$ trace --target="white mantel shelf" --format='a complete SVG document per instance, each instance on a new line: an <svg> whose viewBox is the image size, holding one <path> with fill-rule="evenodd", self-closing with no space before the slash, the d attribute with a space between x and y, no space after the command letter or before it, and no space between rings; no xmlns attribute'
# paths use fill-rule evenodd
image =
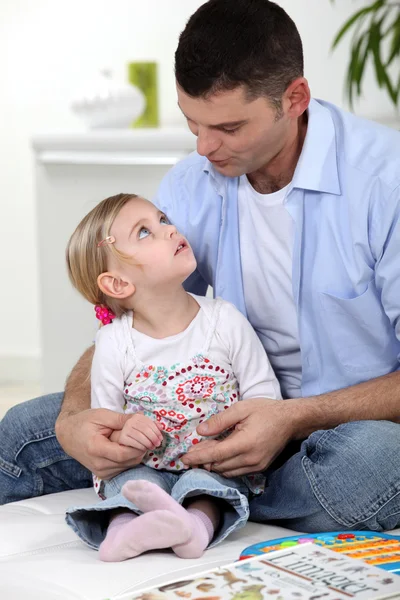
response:
<svg viewBox="0 0 400 600"><path fill-rule="evenodd" d="M171 128L104 130L98 130L76 133L62 133L42 134L34 136L32 140L32 145L38 162L45 164L102 165L155 165L172 166L196 148L196 137L186 128Z"/></svg>

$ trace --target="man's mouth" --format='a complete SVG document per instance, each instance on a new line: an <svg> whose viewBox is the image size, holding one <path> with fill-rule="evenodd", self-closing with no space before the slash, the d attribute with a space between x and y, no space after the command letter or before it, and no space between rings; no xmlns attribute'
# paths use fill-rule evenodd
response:
<svg viewBox="0 0 400 600"><path fill-rule="evenodd" d="M209 158L210 162L214 163L215 164L225 163L228 162L229 159L227 158L223 159L219 159Z"/></svg>

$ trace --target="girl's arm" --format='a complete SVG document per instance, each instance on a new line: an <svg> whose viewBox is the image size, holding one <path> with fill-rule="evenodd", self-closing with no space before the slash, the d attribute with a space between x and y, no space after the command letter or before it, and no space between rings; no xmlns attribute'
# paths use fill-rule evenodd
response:
<svg viewBox="0 0 400 600"><path fill-rule="evenodd" d="M118 346L115 334L115 329L116 324L102 327L98 332L96 337L95 348L91 370L91 408L106 408L115 412L123 412L124 399L123 394L124 379L123 368L123 357L122 350ZM114 430L111 434L109 438L112 442L119 442L121 430Z"/></svg>
<svg viewBox="0 0 400 600"><path fill-rule="evenodd" d="M218 333L228 350L231 363L239 385L241 399L262 398L281 399L280 387L267 355L257 335L248 320L230 303L226 302L222 305L218 326Z"/></svg>
<svg viewBox="0 0 400 600"><path fill-rule="evenodd" d="M118 338L118 322L100 329L96 337L96 343L94 356L92 364L92 371L91 402L92 408L103 408L122 413L125 402L124 393L126 366L127 357L125 344L120 342ZM162 443L162 434L156 424L146 416L140 413L130 416L121 430L116 430L111 433L110 440L130 447L135 450L139 463L147 451L153 449Z"/></svg>
<svg viewBox="0 0 400 600"><path fill-rule="evenodd" d="M118 342L115 328L119 325L117 323L101 327L96 336L95 347L91 370L91 408L104 408L122 413L124 404L124 374L125 352L123 346Z"/></svg>

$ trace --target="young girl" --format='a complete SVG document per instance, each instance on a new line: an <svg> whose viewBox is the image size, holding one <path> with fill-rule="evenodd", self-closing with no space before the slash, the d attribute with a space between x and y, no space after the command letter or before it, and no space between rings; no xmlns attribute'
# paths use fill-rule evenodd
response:
<svg viewBox="0 0 400 600"><path fill-rule="evenodd" d="M95 488L102 501L93 506L68 509L67 521L84 541L99 551L101 560L118 561L133 557L152 549L171 548L180 557L192 558L201 556L205 549L222 541L229 533L245 524L249 516L248 495L262 491L256 477L228 479L207 469L188 469L180 458L202 439L195 429L203 421L237 401L256 397L281 398L279 385L262 345L245 317L231 304L220 299L214 300L186 293L182 284L196 268L196 261L188 242L152 203L136 195L120 194L103 200L83 219L72 236L67 249L67 262L71 280L84 297L96 306L97 314L105 324L97 334L91 375L92 405L132 415L120 432L114 432L111 439L137 450L137 465L108 481L101 481L94 476Z"/></svg>

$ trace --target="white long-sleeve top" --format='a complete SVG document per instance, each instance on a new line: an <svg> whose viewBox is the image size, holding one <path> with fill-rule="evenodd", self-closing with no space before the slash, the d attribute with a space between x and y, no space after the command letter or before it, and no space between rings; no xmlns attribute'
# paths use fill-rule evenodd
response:
<svg viewBox="0 0 400 600"><path fill-rule="evenodd" d="M199 312L186 329L179 334L161 339L155 339L132 328L133 316L130 312L100 329L97 335L91 376L92 380L92 394L91 405L129 414L140 412L161 424L164 434L163 445L145 455L143 463L153 468L177 471L187 468L179 458L203 438L197 434L196 428L203 421L240 400L261 397L281 399L279 384L263 347L250 324L234 306L224 300L193 296L200 306Z"/></svg>

